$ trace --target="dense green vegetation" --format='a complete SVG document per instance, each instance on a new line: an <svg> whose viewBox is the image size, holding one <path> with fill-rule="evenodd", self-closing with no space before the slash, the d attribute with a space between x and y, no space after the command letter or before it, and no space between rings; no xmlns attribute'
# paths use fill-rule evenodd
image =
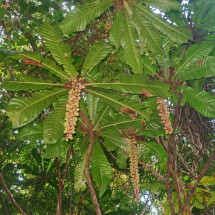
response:
<svg viewBox="0 0 215 215"><path fill-rule="evenodd" d="M215 158L214 137L215 100L214 95L215 55L215 0L152 0L84 0L80 1L70 0L46 1L28 0L2 0L0 4L1 31L0 42L0 71L1 75L0 104L0 214L8 215L19 214L49 215L54 214L90 214L126 215L161 214L168 215L213 214L215 206L215 186L214 163Z"/></svg>

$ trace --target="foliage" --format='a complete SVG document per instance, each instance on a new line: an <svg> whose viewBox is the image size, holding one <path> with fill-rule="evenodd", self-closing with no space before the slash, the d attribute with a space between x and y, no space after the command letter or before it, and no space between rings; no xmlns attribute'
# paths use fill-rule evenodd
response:
<svg viewBox="0 0 215 215"><path fill-rule="evenodd" d="M145 0L120 0L70 1L2 1L0 12L3 24L0 29L2 46L0 50L1 72L1 105L0 125L2 141L0 147L1 172L16 200L26 212L34 214L53 214L58 207L56 214L102 214L136 214L178 214L187 214L190 209L196 214L209 212L214 205L214 176L211 170L214 164L214 136L215 100L213 95L215 51L214 18L215 2L203 0L191 1L187 4L174 0L157 1ZM10 214L17 214L5 194L0 199L0 211ZM135 152L131 152L128 142L132 136ZM134 163L138 173L134 177L134 172L128 170ZM202 134L201 127L207 131ZM167 132L167 126L172 128ZM69 132L73 133L67 138Z"/></svg>

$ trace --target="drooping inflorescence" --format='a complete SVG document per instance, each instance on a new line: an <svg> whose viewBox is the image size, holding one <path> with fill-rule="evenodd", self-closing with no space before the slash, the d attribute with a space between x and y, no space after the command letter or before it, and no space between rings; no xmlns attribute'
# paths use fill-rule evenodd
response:
<svg viewBox="0 0 215 215"><path fill-rule="evenodd" d="M66 108L66 112L64 128L64 132L66 135L65 139L68 141L69 139L73 139L73 135L75 132L75 128L79 114L79 102L81 98L81 90L84 88L83 81L80 79L73 78L69 83L65 84L65 88L70 89L67 103Z"/></svg>
<svg viewBox="0 0 215 215"><path fill-rule="evenodd" d="M169 116L170 114L168 108L167 110L167 106L164 100L165 99L159 98L157 98L158 108L157 108L159 111L159 115L161 118L161 122L164 123L165 127L164 129L165 129L166 134L172 134L173 130L173 128L172 128Z"/></svg>
<svg viewBox="0 0 215 215"><path fill-rule="evenodd" d="M130 164L130 168L131 178L134 189L135 202L138 203L139 199L139 178L138 161L138 149L136 143L136 141L134 137L129 137L131 138L126 138L127 141L129 146L129 152Z"/></svg>

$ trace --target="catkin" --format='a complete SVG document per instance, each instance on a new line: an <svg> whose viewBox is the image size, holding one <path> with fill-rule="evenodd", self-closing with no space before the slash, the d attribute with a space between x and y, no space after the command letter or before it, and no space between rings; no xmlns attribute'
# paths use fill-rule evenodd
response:
<svg viewBox="0 0 215 215"><path fill-rule="evenodd" d="M173 128L172 128L169 116L170 114L167 108L167 106L164 100L165 99L159 98L157 98L158 108L157 108L159 111L159 116L161 117L161 121L164 125L166 127L164 127L166 134L172 134L173 130Z"/></svg>
<svg viewBox="0 0 215 215"><path fill-rule="evenodd" d="M74 79L73 79L65 86L68 88L70 88L67 105L66 106L66 112L64 128L64 133L66 134L65 138L68 142L69 139L73 139L73 135L75 132L75 128L79 114L79 102L81 98L81 91L84 87L85 86L81 84L80 80Z"/></svg>
<svg viewBox="0 0 215 215"><path fill-rule="evenodd" d="M127 140L129 147L130 153L129 151L130 164L130 168L131 178L134 190L134 194L135 202L138 203L139 199L139 178L138 161L138 149L136 145L136 141L134 137L132 137L128 139Z"/></svg>

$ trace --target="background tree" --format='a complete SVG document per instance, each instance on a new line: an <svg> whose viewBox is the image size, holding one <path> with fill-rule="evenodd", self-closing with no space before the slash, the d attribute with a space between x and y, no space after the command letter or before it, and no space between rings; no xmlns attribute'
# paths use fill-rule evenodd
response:
<svg viewBox="0 0 215 215"><path fill-rule="evenodd" d="M214 70L214 14L215 2L206 0L190 1L187 5L180 1L168 0L163 1L107 0L94 1L2 1L1 6L2 21L1 34L1 73L2 77L1 102L1 175L2 193L0 209L4 214L16 214L16 208L28 214L183 214L210 214L213 210L215 195L213 187L215 183L213 168L215 155L214 146L214 130L215 102L213 94ZM13 195L19 207L8 199Z"/></svg>

